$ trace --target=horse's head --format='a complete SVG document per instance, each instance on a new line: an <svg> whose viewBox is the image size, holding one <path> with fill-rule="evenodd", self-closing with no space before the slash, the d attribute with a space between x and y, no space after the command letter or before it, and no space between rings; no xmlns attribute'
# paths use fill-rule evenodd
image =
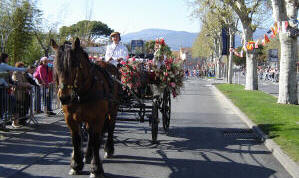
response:
<svg viewBox="0 0 299 178"><path fill-rule="evenodd" d="M80 92L80 89L85 87L86 83L86 79L89 71L84 70L89 63L87 54L83 50L80 45L80 40L77 38L74 44L67 43L65 42L62 46L58 46L54 40L51 40L51 47L56 51L56 56L54 62L54 73L56 81L58 88L58 92L57 94L62 104L65 105L69 104L73 101L78 100L78 92Z"/></svg>

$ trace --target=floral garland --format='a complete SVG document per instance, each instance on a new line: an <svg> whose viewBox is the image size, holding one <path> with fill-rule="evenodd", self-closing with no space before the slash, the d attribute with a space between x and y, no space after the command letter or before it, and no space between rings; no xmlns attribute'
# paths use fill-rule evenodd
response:
<svg viewBox="0 0 299 178"><path fill-rule="evenodd" d="M156 39L155 48L154 60L149 60L146 64L146 66L148 73L147 77L151 80L151 84L155 84L160 92L163 92L165 88L169 87L168 88L172 93L173 97L176 97L180 93L180 89L183 85L184 71L182 65L182 60L175 60L172 58L167 56L167 51L165 42L163 38L159 39ZM122 62L122 66L119 70L121 74L121 82L132 90L138 93L138 89L141 87L142 79L141 74L142 76L141 66L142 62L135 60L135 58L130 58L126 62Z"/></svg>
<svg viewBox="0 0 299 178"><path fill-rule="evenodd" d="M172 93L173 97L175 97L180 93L180 89L183 85L184 71L182 67L182 62L179 60L174 60L171 58L164 60L165 65L159 69L157 68L155 69L156 79L159 81L157 87L158 87L160 91L163 91L167 86L169 89Z"/></svg>
<svg viewBox="0 0 299 178"><path fill-rule="evenodd" d="M122 65L123 65L119 70L121 74L121 82L125 85L129 87L130 89L135 91L136 93L141 84L141 77L140 73L139 68L140 63L133 58L132 60L128 60L127 62L123 62Z"/></svg>
<svg viewBox="0 0 299 178"><path fill-rule="evenodd" d="M159 59L160 60L164 60L164 56L166 52L166 44L163 38L159 38L161 39L156 39L155 44L155 52L154 54L155 58Z"/></svg>

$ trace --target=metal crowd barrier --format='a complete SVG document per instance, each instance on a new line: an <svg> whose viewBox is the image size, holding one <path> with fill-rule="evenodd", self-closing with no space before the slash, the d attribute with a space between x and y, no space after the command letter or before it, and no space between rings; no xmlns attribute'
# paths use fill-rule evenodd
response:
<svg viewBox="0 0 299 178"><path fill-rule="evenodd" d="M17 87L12 87L0 86L0 124L3 129L6 125L11 124L13 120L25 120L26 124L31 122L35 125L38 125L38 121L35 117L35 114L42 113L46 113L47 111L60 109L60 103L57 99L56 94L56 88L54 84L50 84L49 87L39 86L35 86L28 90L28 89Z"/></svg>

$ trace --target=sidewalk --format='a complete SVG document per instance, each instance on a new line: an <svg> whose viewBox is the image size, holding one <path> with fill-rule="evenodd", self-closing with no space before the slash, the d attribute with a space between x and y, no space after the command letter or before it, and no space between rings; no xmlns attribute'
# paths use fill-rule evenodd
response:
<svg viewBox="0 0 299 178"><path fill-rule="evenodd" d="M37 126L31 123L28 124L28 126L24 126L16 129L11 127L12 126L7 126L7 131L0 130L0 177L8 177L25 168L29 165L33 164L41 158L50 153L54 152L66 143L70 142L69 138L69 134L66 127L64 123L63 117L61 114L54 117L48 117L44 114L39 114L35 116L39 123ZM55 130L55 133L52 131Z"/></svg>

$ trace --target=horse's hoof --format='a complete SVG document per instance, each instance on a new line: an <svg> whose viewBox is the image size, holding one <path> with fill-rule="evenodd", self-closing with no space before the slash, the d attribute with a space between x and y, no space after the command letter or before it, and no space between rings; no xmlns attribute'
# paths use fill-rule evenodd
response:
<svg viewBox="0 0 299 178"><path fill-rule="evenodd" d="M78 171L74 170L75 169L70 169L69 174L70 175L78 175Z"/></svg>
<svg viewBox="0 0 299 178"><path fill-rule="evenodd" d="M108 158L112 158L113 156L113 154L110 154L107 152L104 153L104 158L107 159Z"/></svg>
<svg viewBox="0 0 299 178"><path fill-rule="evenodd" d="M103 174L97 175L93 173L90 173L90 178L105 178L105 176Z"/></svg>

